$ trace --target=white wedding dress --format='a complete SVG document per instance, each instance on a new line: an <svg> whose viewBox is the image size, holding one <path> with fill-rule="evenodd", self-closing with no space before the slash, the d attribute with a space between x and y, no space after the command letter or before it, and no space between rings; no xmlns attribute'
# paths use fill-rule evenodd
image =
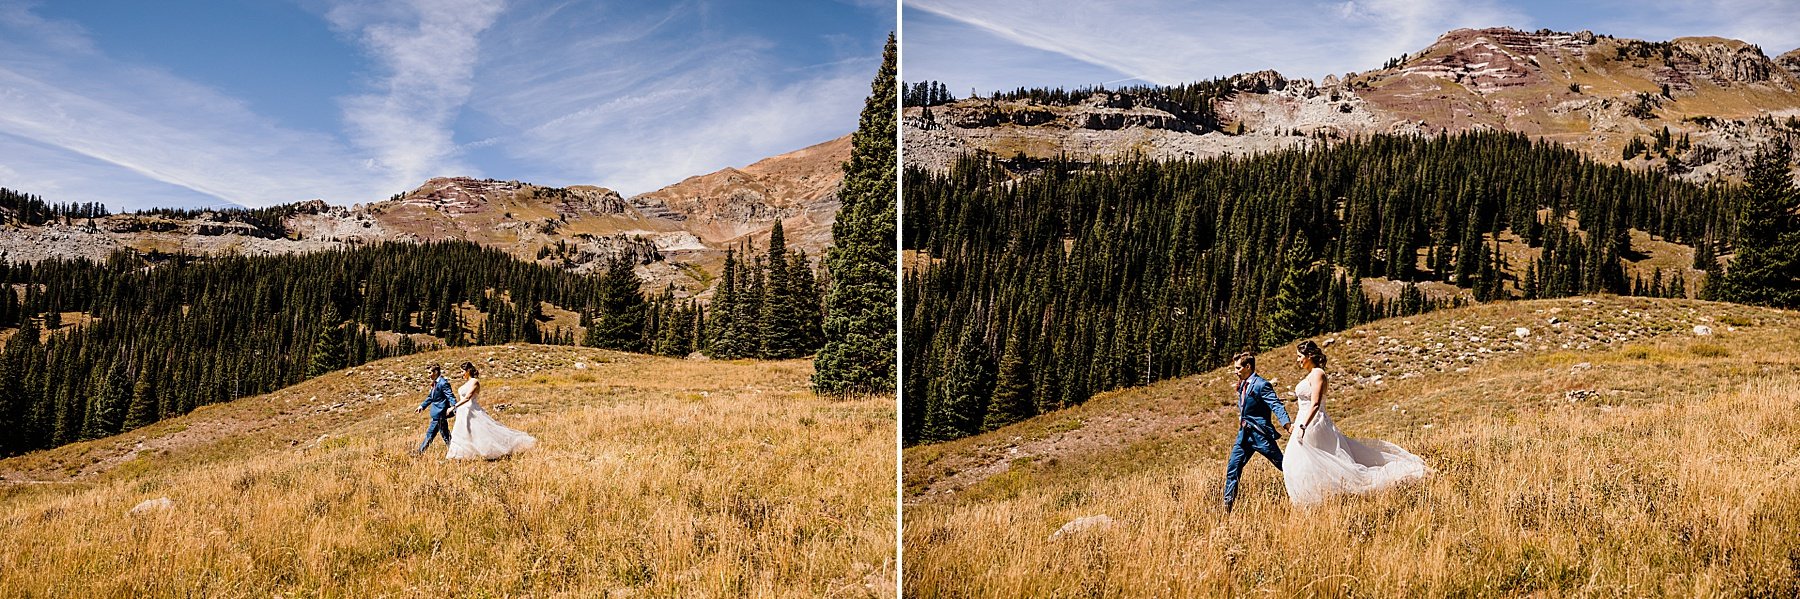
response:
<svg viewBox="0 0 1800 599"><path fill-rule="evenodd" d="M1350 439L1341 433L1324 410L1320 408L1302 435L1297 429L1284 451L1283 476L1290 499L1295 505L1310 505L1338 493L1366 493L1405 481L1423 478L1429 471L1422 459L1400 447L1386 441ZM1298 404L1297 414L1305 415L1316 397L1316 386L1309 376L1295 387Z"/></svg>
<svg viewBox="0 0 1800 599"><path fill-rule="evenodd" d="M505 427L492 418L478 404L476 379L471 378L458 389L457 394L464 402L453 411L454 422L446 457L452 459L497 459L535 446L535 438L526 433Z"/></svg>

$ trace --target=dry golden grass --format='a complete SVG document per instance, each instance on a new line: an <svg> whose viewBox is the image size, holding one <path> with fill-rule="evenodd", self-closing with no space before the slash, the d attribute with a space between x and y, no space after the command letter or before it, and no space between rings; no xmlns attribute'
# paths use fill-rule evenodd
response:
<svg viewBox="0 0 1800 599"><path fill-rule="evenodd" d="M275 393L212 407L126 435L0 461L9 483L0 489L0 596L305 596L328 597L437 596L770 596L892 596L894 410L891 398L833 402L807 392L810 362L691 362L577 348L506 346L457 349L387 360L322 377ZM485 401L498 420L537 436L538 447L506 461L447 462L438 443L419 459L407 456L423 433L418 375L425 363L467 360L487 365ZM126 513L142 500L170 497L172 509L133 516ZM21 476L48 482L17 483Z"/></svg>
<svg viewBox="0 0 1800 599"><path fill-rule="evenodd" d="M1658 317L1696 312L1719 331L1703 338L1681 328L1582 350L1535 347L1472 363L1466 371L1424 369L1422 376L1346 389L1329 406L1348 435L1392 440L1424 457L1436 471L1426 481L1366 496L1341 497L1306 511L1289 507L1279 473L1258 457L1246 469L1236 513L1226 516L1218 505L1234 420L1216 398L1221 372L1100 396L1086 405L972 439L908 450L904 581L908 597L1461 596L1797 596L1800 584L1800 423L1791 406L1800 393L1800 357L1793 354L1800 314L1689 301L1600 298L1592 306L1565 300L1484 306L1367 325L1368 336L1403 336L1450 323L1509 325L1557 308L1562 319L1590 323L1630 309ZM1107 419L1130 415L1132 430L1153 428L1157 418L1182 420L1166 433L1014 461L1003 472L945 495L919 492L982 452L1067 430L1099 429ZM1065 522L1098 513L1117 519L1112 528L1050 540ZM1297 376L1288 349L1263 355L1264 374ZM1339 345L1333 356L1359 369L1372 354L1368 344ZM1163 406L1203 402L1197 411Z"/></svg>

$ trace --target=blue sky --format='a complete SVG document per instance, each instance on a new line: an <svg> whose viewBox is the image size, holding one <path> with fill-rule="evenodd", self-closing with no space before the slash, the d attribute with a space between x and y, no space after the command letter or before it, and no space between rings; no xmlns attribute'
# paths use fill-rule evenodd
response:
<svg viewBox="0 0 1800 599"><path fill-rule="evenodd" d="M1271 68L1290 76L1316 78L1379 67L1388 58L1426 48L1441 34L1455 28L1509 26L1527 30L1591 31L1622 37L1662 40L1683 36L1722 36L1756 43L1772 57L1800 46L1800 0L1611 0L1504 2L1481 0L1265 0L1229 2L1213 0L905 0L902 76L906 81L942 80L957 97L1019 87L1139 83L1172 84Z"/></svg>
<svg viewBox="0 0 1800 599"><path fill-rule="evenodd" d="M0 186L43 195L49 202L104 202L116 210L160 206L266 205L319 198L342 205L383 200L436 176L478 176L556 185L596 184L631 195L852 132L896 14L893 3L870 0L629 2L530 0L239 0L227 2L112 0L0 1Z"/></svg>

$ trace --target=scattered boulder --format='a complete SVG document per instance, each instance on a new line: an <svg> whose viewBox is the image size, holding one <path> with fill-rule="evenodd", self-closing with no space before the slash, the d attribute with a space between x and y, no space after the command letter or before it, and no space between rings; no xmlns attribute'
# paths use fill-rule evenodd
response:
<svg viewBox="0 0 1800 599"><path fill-rule="evenodd" d="M1072 535L1092 530L1105 530L1111 528L1116 521L1108 515L1102 514L1077 518L1067 523L1061 527L1049 537L1052 541L1067 535Z"/></svg>
<svg viewBox="0 0 1800 599"><path fill-rule="evenodd" d="M1693 329L1693 333L1698 336L1710 336L1713 331L1711 327L1704 325L1696 325Z"/></svg>
<svg viewBox="0 0 1800 599"><path fill-rule="evenodd" d="M1529 337L1531 333L1530 329L1525 327L1516 327L1513 334L1516 338L1523 339Z"/></svg>
<svg viewBox="0 0 1800 599"><path fill-rule="evenodd" d="M150 513L167 510L173 508L173 501L167 497L146 500L138 504L129 511L129 515L137 515Z"/></svg>

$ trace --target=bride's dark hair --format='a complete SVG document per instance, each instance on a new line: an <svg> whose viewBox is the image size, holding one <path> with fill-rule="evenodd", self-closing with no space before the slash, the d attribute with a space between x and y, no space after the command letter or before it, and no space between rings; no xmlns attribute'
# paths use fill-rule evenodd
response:
<svg viewBox="0 0 1800 599"><path fill-rule="evenodd" d="M475 366L470 362L465 362L460 365L460 368L464 371L471 377L478 377L478 372Z"/></svg>
<svg viewBox="0 0 1800 599"><path fill-rule="evenodd" d="M1321 368L1325 368L1327 361L1327 357L1319 346L1314 342L1310 340L1305 340L1298 344L1297 349L1298 352L1312 361L1314 367Z"/></svg>

